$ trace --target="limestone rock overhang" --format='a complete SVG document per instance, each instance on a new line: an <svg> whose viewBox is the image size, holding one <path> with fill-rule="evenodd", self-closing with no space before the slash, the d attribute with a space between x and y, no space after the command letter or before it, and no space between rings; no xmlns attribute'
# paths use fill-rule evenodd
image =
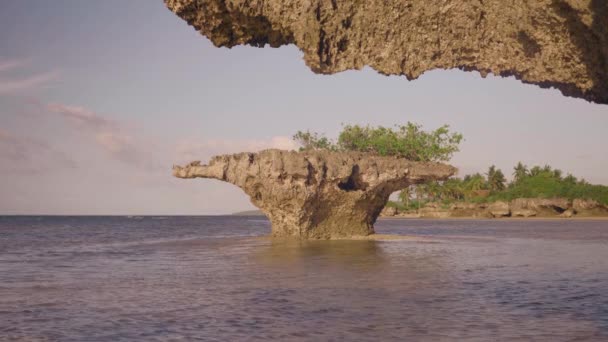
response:
<svg viewBox="0 0 608 342"><path fill-rule="evenodd" d="M608 104L608 0L396 0L374 1L332 0L165 0L167 7L219 47L242 45L279 47L288 44L295 44L303 52L306 64L316 73L329 74L368 66L385 75L404 75L412 81L428 70L439 69L459 69L467 71L477 71L484 77L489 73L502 76L513 76L525 83L534 84L543 88L558 88L564 95L604 104Z"/></svg>

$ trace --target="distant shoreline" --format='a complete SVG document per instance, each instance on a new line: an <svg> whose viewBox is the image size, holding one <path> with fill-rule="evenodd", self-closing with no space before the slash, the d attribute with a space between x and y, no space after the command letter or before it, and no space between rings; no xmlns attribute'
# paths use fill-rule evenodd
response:
<svg viewBox="0 0 608 342"><path fill-rule="evenodd" d="M497 218L465 216L461 217L446 217L442 218L434 217L401 216L381 216L377 219L398 220L432 220L436 221L467 220L478 220L482 221L485 220L490 221L503 220L526 221L541 221L545 220L558 221L589 221L598 220L596 221L608 220L608 216L576 216L568 218L552 216L519 217L503 217ZM231 214L231 216L255 216L266 217L260 210L251 210L249 211L244 211Z"/></svg>
<svg viewBox="0 0 608 342"><path fill-rule="evenodd" d="M236 212L229 215L231 216L265 216L263 212L260 210L250 210L246 211L244 211Z"/></svg>
<svg viewBox="0 0 608 342"><path fill-rule="evenodd" d="M566 218L562 217L548 216L526 217L503 217L499 218L477 217L446 217L442 218L424 217L411 217L389 216L382 216L378 219L395 220L422 220L445 221L456 221L461 220L466 221L470 220L489 221L548 221L546 220L555 221L591 221L598 220L596 221L608 220L608 216L574 217Z"/></svg>

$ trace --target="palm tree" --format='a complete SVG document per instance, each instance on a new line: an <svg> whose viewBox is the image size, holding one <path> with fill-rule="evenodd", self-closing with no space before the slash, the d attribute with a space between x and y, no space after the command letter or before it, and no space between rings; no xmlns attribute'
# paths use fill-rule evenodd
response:
<svg viewBox="0 0 608 342"><path fill-rule="evenodd" d="M506 187L506 183L507 181L505 176L503 172L499 169L496 172L493 180L494 188L497 191L503 191Z"/></svg>
<svg viewBox="0 0 608 342"><path fill-rule="evenodd" d="M487 186L484 176L479 173L474 173L469 179L469 188L472 190L484 190Z"/></svg>
<svg viewBox="0 0 608 342"><path fill-rule="evenodd" d="M522 181L524 178L528 176L528 170L526 166L520 162L518 162L518 163L514 168L513 176L514 178L514 183L518 183Z"/></svg>
<svg viewBox="0 0 608 342"><path fill-rule="evenodd" d="M418 184L416 187L416 198L420 201L425 200L425 201L429 199L430 195L430 191L428 183L421 183L423 184Z"/></svg>
<svg viewBox="0 0 608 342"><path fill-rule="evenodd" d="M487 175L489 189L493 192L497 191L501 191L505 189L505 184L506 180L504 175L500 169L498 169L493 165L491 166L490 166L486 175Z"/></svg>
<svg viewBox="0 0 608 342"><path fill-rule="evenodd" d="M563 175L562 171L558 169L554 169L552 173L553 173L553 177L559 180L563 179L562 178L562 174Z"/></svg>
<svg viewBox="0 0 608 342"><path fill-rule="evenodd" d="M538 176L543 170L538 166L533 166L529 171L529 175L532 176Z"/></svg>
<svg viewBox="0 0 608 342"><path fill-rule="evenodd" d="M426 183L420 184L417 187L417 198L419 194L420 197L425 199L429 201L436 201L441 198L442 194L442 186L436 181L431 181Z"/></svg>
<svg viewBox="0 0 608 342"><path fill-rule="evenodd" d="M462 186L465 197L471 197L476 191L483 190L487 188L487 183L483 175L476 173L472 175L466 175L463 180L463 186Z"/></svg>
<svg viewBox="0 0 608 342"><path fill-rule="evenodd" d="M451 178L443 182L442 189L442 198L449 200L460 200L464 198L463 183L460 178Z"/></svg>
<svg viewBox="0 0 608 342"><path fill-rule="evenodd" d="M576 184L578 180L577 179L576 177L569 173L566 177L564 177L563 181L569 184Z"/></svg>
<svg viewBox="0 0 608 342"><path fill-rule="evenodd" d="M411 195L411 189L409 186L406 188L401 190L399 194L399 198L403 204L406 208L409 208L410 201Z"/></svg>

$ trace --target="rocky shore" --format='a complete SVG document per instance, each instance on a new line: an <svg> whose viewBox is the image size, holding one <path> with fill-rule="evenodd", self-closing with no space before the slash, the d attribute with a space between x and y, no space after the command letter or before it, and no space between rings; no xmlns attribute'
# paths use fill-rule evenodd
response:
<svg viewBox="0 0 608 342"><path fill-rule="evenodd" d="M554 218L608 217L608 207L593 200L579 199L570 200L563 198L542 199L538 198L519 198L509 202L501 201L486 203L459 202L447 205L439 203L429 203L417 210L401 211L394 207L387 207L381 212L382 217L439 218L529 218L533 217Z"/></svg>

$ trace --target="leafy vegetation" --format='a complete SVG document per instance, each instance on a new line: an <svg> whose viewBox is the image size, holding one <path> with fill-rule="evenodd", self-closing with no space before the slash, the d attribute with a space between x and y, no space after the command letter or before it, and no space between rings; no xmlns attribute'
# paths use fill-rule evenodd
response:
<svg viewBox="0 0 608 342"><path fill-rule="evenodd" d="M316 133L298 131L292 138L301 145L300 150L316 150L323 149L332 150L336 150L337 148L333 142L323 135Z"/></svg>
<svg viewBox="0 0 608 342"><path fill-rule="evenodd" d="M403 209L415 209L429 202L440 202L446 204L458 201L481 202L491 202L499 200L509 201L518 198L546 198L559 197L571 199L581 198L594 200L608 205L608 186L590 184L583 179L578 179L570 174L563 176L563 171L547 166L535 166L529 169L519 162L513 169L513 179L512 183L507 183L503 172L492 165L484 175L478 173L471 175L467 175L463 178L452 178L442 182L433 182L412 186L400 193L400 203L399 207Z"/></svg>
<svg viewBox="0 0 608 342"><path fill-rule="evenodd" d="M496 192L505 190L506 179L504 175L501 170L492 165L489 168L486 174L487 178L487 186L490 191Z"/></svg>
<svg viewBox="0 0 608 342"><path fill-rule="evenodd" d="M513 179L509 184L504 173L493 165L483 174L477 173L459 178L451 178L445 181L413 185L401 191L398 202L389 202L388 206L393 206L402 209L416 209L428 202L439 202L445 205L456 201L489 202L500 200L509 201L516 198L549 198L554 197L592 199L608 206L608 186L592 185L582 179L578 179L570 174L563 176L563 172L548 165L528 167L520 162L512 170ZM409 122L404 125L398 125L393 128L352 125L344 126L336 142L321 134L308 131L298 131L292 138L301 145L301 150L357 151L373 153L385 156L396 156L416 161L448 161L455 152L459 151L459 145L464 137L459 133L451 132L446 124L433 131L424 131L420 125Z"/></svg>
<svg viewBox="0 0 608 342"><path fill-rule="evenodd" d="M393 128L388 128L380 126L375 127L354 125L346 125L340 133L337 142L334 142L323 135L316 133L298 131L292 138L301 145L301 150L312 150L323 149L337 151L354 151L375 153L384 156L396 156L415 161L448 161L455 152L459 151L459 145L463 138L462 134L450 132L449 126L445 125L433 131L424 131L420 125L409 122L405 125L398 125Z"/></svg>

